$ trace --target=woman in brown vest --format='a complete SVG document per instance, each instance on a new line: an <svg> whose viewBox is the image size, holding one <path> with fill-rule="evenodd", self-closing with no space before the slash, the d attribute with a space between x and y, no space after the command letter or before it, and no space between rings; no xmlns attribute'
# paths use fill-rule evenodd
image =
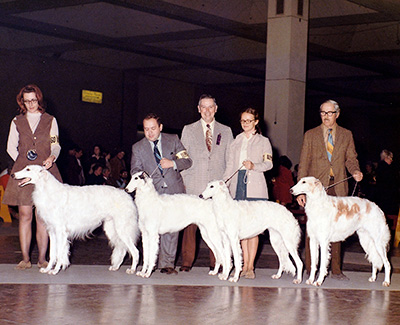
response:
<svg viewBox="0 0 400 325"><path fill-rule="evenodd" d="M10 156L15 162L11 173L18 171L29 165L42 165L52 173L57 179L61 181L61 177L57 167L54 162L59 155L61 149L58 139L58 126L55 118L49 114L45 113L45 109L42 92L36 85L31 84L26 86L21 89L17 96L17 102L20 108L20 113L12 120L10 128L7 146L7 151ZM23 260L15 267L20 270L31 268L30 255L30 248L32 236L32 226L33 210L32 193L35 185L30 184L19 188L17 180L10 178L3 200L4 204L18 206L19 210L19 237ZM36 239L39 253L37 267L47 267L46 257L46 253L48 245L48 235L44 223L36 213Z"/></svg>

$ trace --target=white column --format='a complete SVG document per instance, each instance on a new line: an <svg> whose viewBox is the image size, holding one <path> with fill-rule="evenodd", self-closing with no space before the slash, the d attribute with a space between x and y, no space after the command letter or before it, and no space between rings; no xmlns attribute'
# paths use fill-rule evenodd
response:
<svg viewBox="0 0 400 325"><path fill-rule="evenodd" d="M309 0L268 0L268 9L267 42L264 118L267 125L267 135L271 140L273 147L277 149L280 155L287 155L295 165L299 161L304 129L304 115L306 80L307 48L308 34ZM298 9L302 4L302 12Z"/></svg>

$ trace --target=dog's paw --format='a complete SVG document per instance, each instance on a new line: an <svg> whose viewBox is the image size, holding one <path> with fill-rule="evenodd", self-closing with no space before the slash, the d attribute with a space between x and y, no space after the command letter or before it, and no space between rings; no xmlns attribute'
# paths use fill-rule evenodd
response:
<svg viewBox="0 0 400 325"><path fill-rule="evenodd" d="M309 279L306 281L307 286L308 285L312 285L313 283L313 281Z"/></svg>
<svg viewBox="0 0 400 325"><path fill-rule="evenodd" d="M50 275L57 275L59 272L59 270L58 270L52 269L54 270L51 270L47 273Z"/></svg>
<svg viewBox="0 0 400 325"><path fill-rule="evenodd" d="M390 286L390 282L386 281L385 280L382 284L382 286L387 287L389 287Z"/></svg>
<svg viewBox="0 0 400 325"><path fill-rule="evenodd" d="M371 276L368 280L370 282L375 282L376 281L376 277L375 276Z"/></svg>
<svg viewBox="0 0 400 325"><path fill-rule="evenodd" d="M118 271L119 268L118 268L111 266L109 267L109 271Z"/></svg>
<svg viewBox="0 0 400 325"><path fill-rule="evenodd" d="M294 279L293 282L293 284L297 284L295 285L300 284L301 284L302 280L300 279Z"/></svg>
<svg viewBox="0 0 400 325"><path fill-rule="evenodd" d="M136 274L137 276L144 277L145 273L146 272L138 271Z"/></svg>
<svg viewBox="0 0 400 325"><path fill-rule="evenodd" d="M126 273L132 275L130 274L135 274L136 270L135 272L135 269L129 268L126 270Z"/></svg>
<svg viewBox="0 0 400 325"><path fill-rule="evenodd" d="M40 270L40 273L46 274L49 273L50 269L46 268L40 268L39 272Z"/></svg>
<svg viewBox="0 0 400 325"><path fill-rule="evenodd" d="M234 283L238 282L238 277L234 277L236 276L229 278L229 282L233 282Z"/></svg>
<svg viewBox="0 0 400 325"><path fill-rule="evenodd" d="M280 279L281 277L281 275L275 274L274 274L270 277L273 279Z"/></svg>
<svg viewBox="0 0 400 325"><path fill-rule="evenodd" d="M213 275L211 276L218 274L218 269L217 271L213 270L210 270L208 274L209 275Z"/></svg>
<svg viewBox="0 0 400 325"><path fill-rule="evenodd" d="M313 284L314 286L319 287L322 285L322 281L315 281Z"/></svg>
<svg viewBox="0 0 400 325"><path fill-rule="evenodd" d="M218 275L218 278L221 280L226 281L228 279L228 275L225 275L221 273L221 274Z"/></svg>

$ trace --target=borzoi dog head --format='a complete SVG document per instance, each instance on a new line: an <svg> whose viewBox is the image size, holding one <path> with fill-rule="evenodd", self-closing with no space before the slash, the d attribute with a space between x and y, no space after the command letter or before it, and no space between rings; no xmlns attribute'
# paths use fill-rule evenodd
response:
<svg viewBox="0 0 400 325"><path fill-rule="evenodd" d="M325 193L324 188L322 184L319 180L314 177L302 177L297 184L290 189L290 193L295 196L302 194L304 194L308 196L313 195L318 195L322 193Z"/></svg>
<svg viewBox="0 0 400 325"><path fill-rule="evenodd" d="M207 199L212 198L216 193L221 192L228 192L228 189L224 181L211 181L207 186L205 190L199 196L200 198Z"/></svg>
<svg viewBox="0 0 400 325"><path fill-rule="evenodd" d="M38 165L28 165L23 169L11 175L11 177L18 180L21 179L21 181L17 184L21 187L22 187L29 184L35 184L42 178L47 179L48 175L49 172L42 166Z"/></svg>
<svg viewBox="0 0 400 325"><path fill-rule="evenodd" d="M127 193L131 193L133 192L138 188L143 187L144 185L148 183L152 184L152 180L148 174L144 171L140 171L142 172L138 172L132 175L131 179L127 186L126 185L125 190Z"/></svg>

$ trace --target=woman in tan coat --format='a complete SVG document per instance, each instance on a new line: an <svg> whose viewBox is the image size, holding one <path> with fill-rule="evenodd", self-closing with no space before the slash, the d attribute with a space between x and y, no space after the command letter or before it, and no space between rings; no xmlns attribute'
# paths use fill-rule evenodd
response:
<svg viewBox="0 0 400 325"><path fill-rule="evenodd" d="M243 130L230 145L228 152L227 163L227 167L224 174L224 179L228 179L237 171L238 171L230 180L228 185L231 195L237 200L268 200L268 194L267 184L264 175L265 171L272 169L273 165L272 160L272 148L269 139L261 135L261 131L259 127L259 116L257 111L251 107L241 113L241 118L240 122ZM258 236L251 238L242 240L241 243L243 254L243 267L241 275L249 279L255 279L254 266L254 262L258 247Z"/></svg>

